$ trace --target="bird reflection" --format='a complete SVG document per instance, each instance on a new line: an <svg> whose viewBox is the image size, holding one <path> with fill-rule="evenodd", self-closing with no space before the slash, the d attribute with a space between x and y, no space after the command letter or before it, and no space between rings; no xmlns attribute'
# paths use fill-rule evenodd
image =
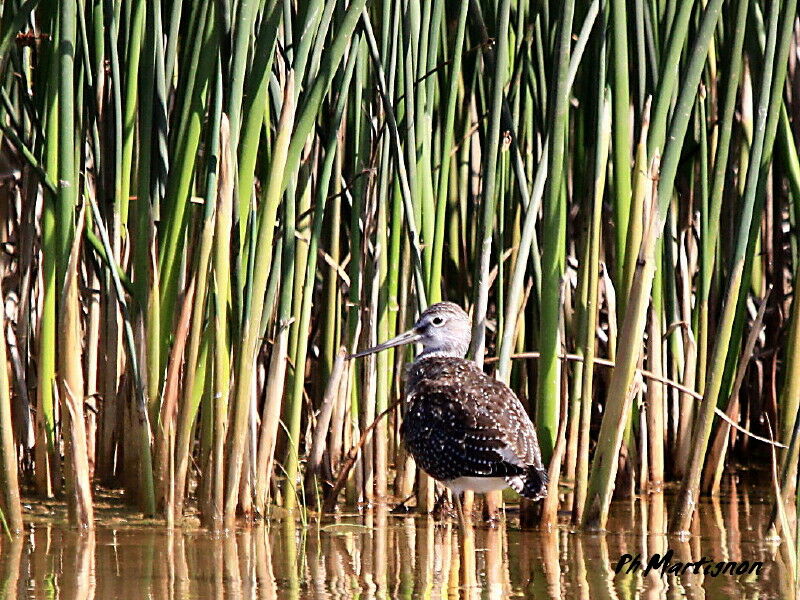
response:
<svg viewBox="0 0 800 600"><path fill-rule="evenodd" d="M99 527L92 533L83 533L53 525L32 525L21 536L0 538L0 598L107 599L141 597L180 599L192 598L297 599L391 598L496 599L515 597L606 600L628 599L725 597L745 594L749 597L779 597L792 589L791 570L776 545L765 536L770 507L757 499L748 499L746 490L737 490L736 502L703 501L697 529L685 540L665 536L669 502L659 493L627 501L609 521L609 533L580 533L560 526L549 531L522 531L506 526L461 528L450 522L435 522L429 517L393 516L384 509L373 510L366 518L350 517L303 527L291 519L276 520L228 535L213 535L201 530L121 527ZM676 560L689 561L705 556L720 560L763 560L770 575L758 578L712 577L702 574L614 573L622 553L650 555L672 549ZM749 528L738 530L740 520Z"/></svg>

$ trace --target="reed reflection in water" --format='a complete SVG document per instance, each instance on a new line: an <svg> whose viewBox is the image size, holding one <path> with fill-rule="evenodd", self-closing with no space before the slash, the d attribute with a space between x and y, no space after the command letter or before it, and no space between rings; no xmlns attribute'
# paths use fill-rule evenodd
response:
<svg viewBox="0 0 800 600"><path fill-rule="evenodd" d="M381 509L364 517L343 518L332 524L303 528L288 520L280 520L225 536L215 536L200 530L99 527L94 534L82 534L54 524L33 525L22 537L0 540L0 598L112 599L117 598L232 598L255 599L290 598L507 598L520 597L606 600L666 598L791 598L791 575L776 544L765 540L769 509L767 495L733 493L729 498L704 501L698 527L686 541L664 535L668 518L662 496L616 502L607 534L577 533L563 526L551 532L519 531L511 517L507 526L459 531L457 527L425 518L391 516ZM613 572L620 556L627 553L644 557L672 549L676 560L695 561L704 556L717 561L763 561L760 577L727 575L713 577L697 574L671 575Z"/></svg>

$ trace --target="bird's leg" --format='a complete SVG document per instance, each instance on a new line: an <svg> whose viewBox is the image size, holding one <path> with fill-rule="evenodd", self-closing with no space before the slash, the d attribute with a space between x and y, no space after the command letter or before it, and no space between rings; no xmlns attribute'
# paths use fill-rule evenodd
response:
<svg viewBox="0 0 800 600"><path fill-rule="evenodd" d="M463 493L454 494L454 502L456 506L458 515L459 523L462 529L465 529L467 525L466 517L465 516L463 506Z"/></svg>
<svg viewBox="0 0 800 600"><path fill-rule="evenodd" d="M450 512L448 506L447 489L442 489L437 486L436 491L437 497L432 508L431 513L436 520L440 519L446 514Z"/></svg>
<svg viewBox="0 0 800 600"><path fill-rule="evenodd" d="M399 502L392 510L392 514L407 514L410 510L406 503L415 496L412 494L407 497Z"/></svg>
<svg viewBox="0 0 800 600"><path fill-rule="evenodd" d="M501 512L503 509L502 493L499 491L487 492L484 497L483 514L484 521L491 527L497 526L501 519Z"/></svg>

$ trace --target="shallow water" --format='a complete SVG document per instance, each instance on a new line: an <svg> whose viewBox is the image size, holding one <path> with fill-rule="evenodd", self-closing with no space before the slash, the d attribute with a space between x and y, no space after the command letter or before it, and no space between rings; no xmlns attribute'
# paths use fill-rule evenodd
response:
<svg viewBox="0 0 800 600"><path fill-rule="evenodd" d="M578 533L563 525L551 533L520 531L511 512L503 525L493 529L478 527L466 534L450 524L434 523L431 519L389 515L381 509L364 517L343 517L334 522L302 528L287 520L278 520L226 536L215 536L202 531L130 526L123 523L98 527L93 534L80 534L64 526L44 523L31 526L11 543L5 536L0 543L0 598L119 599L136 598L513 598L518 597L616 599L645 598L791 598L790 572L775 541L767 540L765 530L770 508L768 496L753 492L738 492L722 500L703 501L693 534L684 540L661 534L642 535L642 530L664 531L666 519L663 498L615 501L607 534ZM707 558L714 561L762 561L761 575L735 575L671 574L613 573L622 554L648 556L670 549L674 552L673 562Z"/></svg>

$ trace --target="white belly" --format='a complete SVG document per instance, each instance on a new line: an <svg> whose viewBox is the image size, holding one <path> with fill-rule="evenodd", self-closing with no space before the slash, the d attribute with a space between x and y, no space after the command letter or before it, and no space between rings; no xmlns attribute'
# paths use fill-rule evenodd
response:
<svg viewBox="0 0 800 600"><path fill-rule="evenodd" d="M454 494L459 494L466 490L478 493L485 493L498 490L501 490L509 486L504 478L500 477L461 477L443 482Z"/></svg>

